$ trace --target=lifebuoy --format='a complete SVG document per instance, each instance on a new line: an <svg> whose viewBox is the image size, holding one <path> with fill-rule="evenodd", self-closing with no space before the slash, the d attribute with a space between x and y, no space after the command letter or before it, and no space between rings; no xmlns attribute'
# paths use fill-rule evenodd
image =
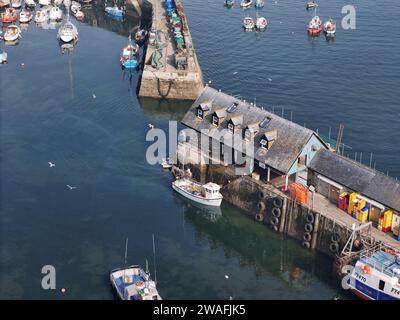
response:
<svg viewBox="0 0 400 320"><path fill-rule="evenodd" d="M331 246L329 247L331 252L333 253L337 253L339 250L339 244L337 242L333 242L329 245Z"/></svg>
<svg viewBox="0 0 400 320"><path fill-rule="evenodd" d="M303 241L302 246L308 249L310 248L310 242L307 241Z"/></svg>
<svg viewBox="0 0 400 320"><path fill-rule="evenodd" d="M265 209L265 205L261 200L259 203L258 201L257 208L261 211L263 211Z"/></svg>
<svg viewBox="0 0 400 320"><path fill-rule="evenodd" d="M274 207L280 208L282 206L283 202L283 200L281 198L277 197L276 196L273 200L273 203Z"/></svg>
<svg viewBox="0 0 400 320"><path fill-rule="evenodd" d="M256 221L260 222L264 220L264 218L263 214L259 213L258 212L255 216Z"/></svg>
<svg viewBox="0 0 400 320"><path fill-rule="evenodd" d="M312 237L310 233L309 232L305 232L307 233L304 233L303 238L304 241L309 242L311 241Z"/></svg>
<svg viewBox="0 0 400 320"><path fill-rule="evenodd" d="M281 209L276 207L275 206L272 210L272 215L277 218L279 218L281 215Z"/></svg>
<svg viewBox="0 0 400 320"><path fill-rule="evenodd" d="M276 226L279 222L279 219L275 217L271 217L270 222L271 224Z"/></svg>
<svg viewBox="0 0 400 320"><path fill-rule="evenodd" d="M310 234L313 230L313 227L311 223L306 223L304 228L306 232L310 232Z"/></svg>
<svg viewBox="0 0 400 320"><path fill-rule="evenodd" d="M306 220L307 222L312 224L313 222L314 224L314 215L312 213L308 213L306 217Z"/></svg>

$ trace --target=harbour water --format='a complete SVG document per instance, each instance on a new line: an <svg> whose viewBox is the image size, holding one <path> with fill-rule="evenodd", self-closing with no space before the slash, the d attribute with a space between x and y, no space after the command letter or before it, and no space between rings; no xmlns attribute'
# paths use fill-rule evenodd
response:
<svg viewBox="0 0 400 320"><path fill-rule="evenodd" d="M325 299L331 299L339 292L342 297L349 297L331 277L331 261L324 256L307 251L293 241L285 239L242 215L240 211L225 203L218 212L206 212L191 205L171 191L171 175L145 160L147 123L167 129L169 119L180 121L191 102L163 102L136 98L137 75L126 74L119 68L119 52L126 43L129 30L140 23L140 18L131 17L122 24L104 16L100 2L92 15L87 8L85 22L78 23L79 41L72 52L62 54L56 39L57 29L40 29L32 23L17 46L4 46L9 55L9 63L0 67L1 154L0 241L0 298L67 299L114 299L108 279L108 270L123 265L125 238L129 237L128 263L144 265L147 258L153 271L151 234L155 233L158 289L163 299ZM395 12L400 7L396 1L354 2L357 9L357 30L338 29L335 42L327 42L323 35L312 40L304 31L310 18L302 1L269 1L262 11L270 21L268 31L261 33L245 33L240 25L245 13L239 8L225 9L220 1L185 0L184 4L193 39L206 82L211 81L214 86L281 113L284 106L284 116L327 135L331 125L333 136L339 124L345 124L344 142L353 148L344 153L363 152L364 162L368 164L370 151L377 168L396 176L400 175L399 156L400 112L396 105L399 97L397 86L400 68L393 58L398 49L399 37ZM53 264L57 271L57 290L42 290L41 267ZM319 14L324 20L331 16L340 22L342 3L320 0ZM53 161L57 167L49 168L47 161ZM70 191L66 184L79 188Z"/></svg>

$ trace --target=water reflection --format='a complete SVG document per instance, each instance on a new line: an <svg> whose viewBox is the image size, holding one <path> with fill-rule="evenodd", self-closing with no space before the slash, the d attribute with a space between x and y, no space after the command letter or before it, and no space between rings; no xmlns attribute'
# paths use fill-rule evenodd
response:
<svg viewBox="0 0 400 320"><path fill-rule="evenodd" d="M146 116L153 117L168 119L173 120L180 122L189 108L193 102L191 101L163 100L151 98L143 97L139 97L139 104L143 112Z"/></svg>

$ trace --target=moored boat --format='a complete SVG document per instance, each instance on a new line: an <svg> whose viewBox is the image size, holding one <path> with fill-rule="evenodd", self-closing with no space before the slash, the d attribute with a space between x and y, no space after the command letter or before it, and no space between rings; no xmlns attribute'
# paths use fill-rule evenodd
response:
<svg viewBox="0 0 400 320"><path fill-rule="evenodd" d="M0 0L0 8L6 7L10 5L11 1L10 3L10 0Z"/></svg>
<svg viewBox="0 0 400 320"><path fill-rule="evenodd" d="M82 21L85 17L84 13L82 12L84 11L79 10L75 13L74 14L74 15L77 20Z"/></svg>
<svg viewBox="0 0 400 320"><path fill-rule="evenodd" d="M246 17L245 17L242 24L245 30L248 31L253 30L255 26L255 24L253 18L252 18L248 16Z"/></svg>
<svg viewBox="0 0 400 320"><path fill-rule="evenodd" d="M61 9L57 6L53 6L50 8L49 15L50 20L54 21L58 21L62 20L62 18L63 14Z"/></svg>
<svg viewBox="0 0 400 320"><path fill-rule="evenodd" d="M7 63L8 59L8 57L7 53L3 51L3 52L0 53L0 64L2 64Z"/></svg>
<svg viewBox="0 0 400 320"><path fill-rule="evenodd" d="M242 0L240 4L241 7L244 8L250 8L252 6L253 2L253 0Z"/></svg>
<svg viewBox="0 0 400 320"><path fill-rule="evenodd" d="M16 21L17 19L17 13L16 9L12 8L6 8L4 12L1 14L2 22L5 23L11 23Z"/></svg>
<svg viewBox="0 0 400 320"><path fill-rule="evenodd" d="M74 14L80 10L81 8L81 4L75 1L72 1L71 4L71 10Z"/></svg>
<svg viewBox="0 0 400 320"><path fill-rule="evenodd" d="M48 19L48 15L46 10L40 9L38 10L37 10L34 17L34 21L37 23L43 23L47 21Z"/></svg>
<svg viewBox="0 0 400 320"><path fill-rule="evenodd" d="M23 9L19 14L19 19L20 23L28 23L33 19L33 15L31 11Z"/></svg>
<svg viewBox="0 0 400 320"><path fill-rule="evenodd" d="M256 21L256 29L262 31L260 30L265 30L267 28L268 24L268 20L264 17L258 17Z"/></svg>
<svg viewBox="0 0 400 320"><path fill-rule="evenodd" d="M51 0L40 0L38 1L40 6L47 6L51 4Z"/></svg>
<svg viewBox="0 0 400 320"><path fill-rule="evenodd" d="M307 10L316 8L317 6L318 8L318 3L317 5L316 1L313 0L306 3L306 8Z"/></svg>
<svg viewBox="0 0 400 320"><path fill-rule="evenodd" d="M224 5L227 7L231 7L235 4L235 0L224 0Z"/></svg>
<svg viewBox="0 0 400 320"><path fill-rule="evenodd" d="M255 0L255 7L258 8L263 8L265 4L265 1L263 0Z"/></svg>
<svg viewBox="0 0 400 320"><path fill-rule="evenodd" d="M204 205L215 206L220 206L223 198L219 191L220 190L220 186L214 183L210 182L203 185L191 179L185 178L179 178L172 183L172 188L177 192L188 199L193 201Z"/></svg>
<svg viewBox="0 0 400 320"><path fill-rule="evenodd" d="M11 0L11 7L17 9L21 8L22 5L21 0Z"/></svg>
<svg viewBox="0 0 400 320"><path fill-rule="evenodd" d="M58 30L57 38L61 41L65 43L73 42L78 40L78 31L75 25L71 22L70 23L69 16L67 20Z"/></svg>
<svg viewBox="0 0 400 320"><path fill-rule="evenodd" d="M25 0L25 3L26 7L30 8L34 8L36 5L36 4L35 0Z"/></svg>
<svg viewBox="0 0 400 320"><path fill-rule="evenodd" d="M16 25L10 25L6 27L4 35L4 40L6 41L10 41L10 42L18 40L21 36L21 32L20 28Z"/></svg>
<svg viewBox="0 0 400 320"><path fill-rule="evenodd" d="M319 35L322 30L322 23L320 19L316 14L309 23L308 26L307 31L312 35Z"/></svg>
<svg viewBox="0 0 400 320"><path fill-rule="evenodd" d="M131 37L129 37L128 45L127 46L123 48L120 58L120 61L123 68L128 69L133 69L137 67L138 65L138 56L139 46L131 41Z"/></svg>
<svg viewBox="0 0 400 320"><path fill-rule="evenodd" d="M334 36L336 31L336 23L333 19L329 19L329 21L326 21L323 28L326 35L327 36Z"/></svg>
<svg viewBox="0 0 400 320"><path fill-rule="evenodd" d="M400 251L384 246L378 246L370 250L366 250L365 254L360 254L360 257L351 273L347 285L350 287L351 291L359 297L366 300L400 300Z"/></svg>

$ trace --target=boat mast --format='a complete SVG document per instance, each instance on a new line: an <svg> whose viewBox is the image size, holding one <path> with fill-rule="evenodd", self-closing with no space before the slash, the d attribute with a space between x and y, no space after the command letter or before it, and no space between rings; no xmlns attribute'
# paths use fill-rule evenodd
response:
<svg viewBox="0 0 400 320"><path fill-rule="evenodd" d="M126 267L127 263L127 257L128 243L128 236L126 239L125 250L124 264Z"/></svg>
<svg viewBox="0 0 400 320"><path fill-rule="evenodd" d="M153 248L153 252L154 268L154 280L156 284L157 282L156 266L156 262L155 247L155 242L154 233L152 234Z"/></svg>

